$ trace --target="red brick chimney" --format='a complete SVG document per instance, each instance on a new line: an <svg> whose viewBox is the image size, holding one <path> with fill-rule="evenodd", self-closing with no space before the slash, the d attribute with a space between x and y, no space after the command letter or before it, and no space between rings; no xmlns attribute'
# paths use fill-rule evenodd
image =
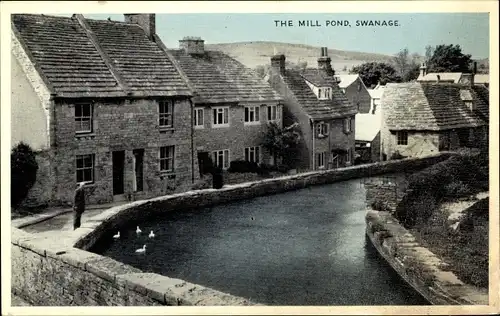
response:
<svg viewBox="0 0 500 316"><path fill-rule="evenodd" d="M271 67L281 74L285 74L286 67L285 66L285 62L286 58L285 55L281 54L282 55L275 55L271 57Z"/></svg>
<svg viewBox="0 0 500 316"><path fill-rule="evenodd" d="M326 47L321 47L321 54L319 58L318 59L318 68L324 70L328 75L332 75L333 76L335 72L334 71L332 68L331 63L331 59L332 58L328 57L328 48Z"/></svg>
<svg viewBox="0 0 500 316"><path fill-rule="evenodd" d="M126 23L137 24L143 28L147 36L153 41L154 35L156 32L155 14L124 14Z"/></svg>

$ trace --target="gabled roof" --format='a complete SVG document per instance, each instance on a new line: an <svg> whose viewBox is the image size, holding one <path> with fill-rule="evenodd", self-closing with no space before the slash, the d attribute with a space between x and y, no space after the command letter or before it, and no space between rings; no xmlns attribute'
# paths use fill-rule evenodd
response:
<svg viewBox="0 0 500 316"><path fill-rule="evenodd" d="M188 54L183 50L171 50L170 52L176 59L192 85L195 91L194 101L197 103L212 103L229 102L278 101L282 99L270 86L267 82L260 78L251 70L236 60L221 52L217 51L205 51L203 55L194 55Z"/></svg>
<svg viewBox="0 0 500 316"><path fill-rule="evenodd" d="M413 82L411 83L393 83L387 84L381 101L384 106L383 114L385 122L390 130L424 130L435 131L466 127L475 127L489 124L489 94L487 89L481 86L470 87L465 85L448 83L425 83ZM475 102L476 110L472 111L466 106L465 101L460 97L465 95L464 90L468 91Z"/></svg>
<svg viewBox="0 0 500 316"><path fill-rule="evenodd" d="M326 75L323 71L315 69L307 71L302 74L298 71L294 70L286 70L284 75L282 75L285 83L292 92L300 105L309 116L314 119L326 119L343 117L356 114L357 110L348 100L338 87L333 77ZM312 83L312 81L321 82L321 86L327 85L332 88L332 100L319 100L306 82L306 80Z"/></svg>
<svg viewBox="0 0 500 316"><path fill-rule="evenodd" d="M348 87L353 83L359 78L359 75L357 74L337 74L336 76L335 74L335 79L340 80L339 84L338 84L340 88L344 89Z"/></svg>
<svg viewBox="0 0 500 316"><path fill-rule="evenodd" d="M158 44L149 39L144 31L140 26L123 22L85 19L80 22L77 17L66 17L24 14L13 14L12 19L12 28L30 58L49 82L55 95L59 97L97 97L134 95L139 96L160 96L191 95L189 88L172 62Z"/></svg>
<svg viewBox="0 0 500 316"><path fill-rule="evenodd" d="M361 113L356 115L355 120L355 141L366 141L370 142L374 140L374 139L380 131L381 123L382 118L380 114ZM380 113L380 111L376 112Z"/></svg>

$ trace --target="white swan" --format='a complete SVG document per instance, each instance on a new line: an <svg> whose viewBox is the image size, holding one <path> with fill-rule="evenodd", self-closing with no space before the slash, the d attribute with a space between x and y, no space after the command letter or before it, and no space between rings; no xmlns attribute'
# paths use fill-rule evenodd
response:
<svg viewBox="0 0 500 316"><path fill-rule="evenodd" d="M136 233L138 234L142 233L142 230L138 227L140 226L137 226Z"/></svg>
<svg viewBox="0 0 500 316"><path fill-rule="evenodd" d="M151 229L150 235L149 233L149 238L154 238L155 236L155 235Z"/></svg>
<svg viewBox="0 0 500 316"><path fill-rule="evenodd" d="M120 233L118 230L117 234L116 234L112 237L115 239L119 239L120 237Z"/></svg>
<svg viewBox="0 0 500 316"><path fill-rule="evenodd" d="M135 252L138 253L145 253L146 251L146 245L143 245L143 247L136 250Z"/></svg>

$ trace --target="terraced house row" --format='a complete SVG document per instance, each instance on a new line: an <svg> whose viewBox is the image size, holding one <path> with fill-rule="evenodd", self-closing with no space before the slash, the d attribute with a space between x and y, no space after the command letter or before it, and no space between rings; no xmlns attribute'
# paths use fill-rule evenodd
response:
<svg viewBox="0 0 500 316"><path fill-rule="evenodd" d="M12 77L12 145L22 141L33 147L38 153L39 170L36 183L30 192L27 204L33 205L70 202L76 183L87 182L91 184L90 203L101 203L126 199L133 200L187 190L199 179L206 161L210 159L225 170L233 160L245 160L260 163L274 164L273 157L261 146L268 122L276 122L280 127L287 117L291 124L288 107L298 107L279 94L270 85L234 59L220 52L205 50L203 39L187 37L179 41L179 49L167 49L155 32L155 14L125 14L125 22L86 19L83 15L76 14L70 17L18 14L12 16L12 51L11 55ZM306 140L304 167L311 169L324 169L328 159L326 150L319 153L311 146L309 135ZM325 88L324 96L314 96L312 88L307 88L308 101L304 100L304 114L316 105L328 110L333 87ZM322 143L329 129L324 121L317 122L322 125L317 144ZM300 121L305 134L309 134L310 122Z"/></svg>

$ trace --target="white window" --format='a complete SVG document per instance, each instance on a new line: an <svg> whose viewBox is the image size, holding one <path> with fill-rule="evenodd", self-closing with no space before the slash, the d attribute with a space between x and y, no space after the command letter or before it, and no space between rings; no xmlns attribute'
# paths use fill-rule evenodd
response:
<svg viewBox="0 0 500 316"><path fill-rule="evenodd" d="M347 163L351 163L351 160L352 148L349 148L347 151L346 155L345 156L345 162Z"/></svg>
<svg viewBox="0 0 500 316"><path fill-rule="evenodd" d="M93 109L92 104L75 104L75 129L76 133L91 133L93 129Z"/></svg>
<svg viewBox="0 0 500 316"><path fill-rule="evenodd" d="M204 108L195 108L194 113L194 127L197 128L203 128L204 126Z"/></svg>
<svg viewBox="0 0 500 316"><path fill-rule="evenodd" d="M328 123L323 122L319 122L316 126L316 136L319 137L323 137L328 135L329 130L328 126L329 127Z"/></svg>
<svg viewBox="0 0 500 316"><path fill-rule="evenodd" d="M345 118L344 121L344 132L346 133L350 133L352 130L352 119L350 118Z"/></svg>
<svg viewBox="0 0 500 316"><path fill-rule="evenodd" d="M473 101L465 101L465 105L467 106L470 111L474 111L476 110L475 105Z"/></svg>
<svg viewBox="0 0 500 316"><path fill-rule="evenodd" d="M229 149L224 149L226 150L222 150L214 151L212 152L214 165L223 169L227 169L229 166Z"/></svg>
<svg viewBox="0 0 500 316"><path fill-rule="evenodd" d="M325 161L326 153L324 152L320 152L322 153L317 153L316 158L316 162L318 170L319 169L325 168Z"/></svg>
<svg viewBox="0 0 500 316"><path fill-rule="evenodd" d="M281 119L281 106L279 105L269 105L271 106L267 106L267 113L268 121L277 121Z"/></svg>
<svg viewBox="0 0 500 316"><path fill-rule="evenodd" d="M331 88L328 87L318 88L318 98L323 100L327 99L331 99Z"/></svg>
<svg viewBox="0 0 500 316"><path fill-rule="evenodd" d="M247 106L245 107L244 122L247 123L258 123L260 120L260 106Z"/></svg>
<svg viewBox="0 0 500 316"><path fill-rule="evenodd" d="M229 107L219 107L217 108L213 108L213 126L218 127L225 126L229 126Z"/></svg>
<svg viewBox="0 0 500 316"><path fill-rule="evenodd" d="M408 135L407 131L397 131L396 134L397 141L397 145L408 145Z"/></svg>
<svg viewBox="0 0 500 316"><path fill-rule="evenodd" d="M160 171L165 171L170 172L174 170L174 150L175 152L174 146L162 146L164 147L160 147Z"/></svg>
<svg viewBox="0 0 500 316"><path fill-rule="evenodd" d="M260 163L260 147L256 146L254 147L249 147L245 148L245 160L251 162Z"/></svg>
<svg viewBox="0 0 500 316"><path fill-rule="evenodd" d="M173 127L173 102L169 100L164 100L166 101L160 101L159 104L159 124L160 128L169 128Z"/></svg>
<svg viewBox="0 0 500 316"><path fill-rule="evenodd" d="M94 158L95 158L94 154L89 154L85 155L76 155L76 179L77 183L85 182L90 183L94 182Z"/></svg>

